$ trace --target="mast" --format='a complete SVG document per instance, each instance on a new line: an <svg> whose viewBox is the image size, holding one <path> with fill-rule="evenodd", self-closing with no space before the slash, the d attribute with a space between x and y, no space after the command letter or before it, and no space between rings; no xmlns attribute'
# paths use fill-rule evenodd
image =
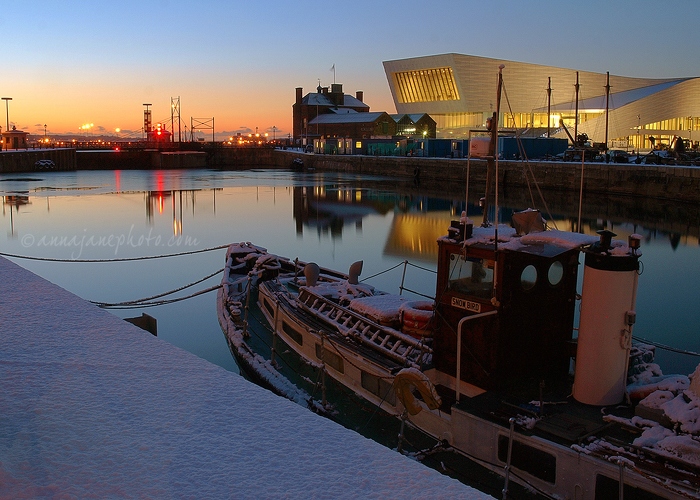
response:
<svg viewBox="0 0 700 500"><path fill-rule="evenodd" d="M551 109L551 94L552 90L551 85L551 77L548 77L548 85L547 89L548 101L548 105L547 110L548 108L547 116L548 114L547 127L547 136L549 139L550 135L550 131Z"/></svg>
<svg viewBox="0 0 700 500"><path fill-rule="evenodd" d="M575 95L575 115L574 134L574 138L575 142L574 147L578 141L578 136L577 132L578 122L579 98L579 90L580 86L579 81L579 73L577 70L576 74Z"/></svg>
<svg viewBox="0 0 700 500"><path fill-rule="evenodd" d="M494 217L495 221L494 232L494 246L496 252L498 249L498 235L499 213L499 201L498 197L499 191L499 179L498 170L499 164L498 153L498 122L497 120L493 126L492 136L493 150L493 155L495 167L495 213ZM502 63L499 67L498 79L497 98L496 116L500 116L500 110L502 86L503 81L502 76L502 70L506 66ZM496 285L497 277L494 271L494 295L496 292Z"/></svg>
<svg viewBox="0 0 700 500"><path fill-rule="evenodd" d="M487 120L487 128L491 134L487 159L486 186L483 207L483 212L482 227L490 227L491 223L488 218L488 204L491 181L491 172L496 169L496 206L497 204L497 164L496 160L497 153L498 131L498 120L500 109L502 82L502 69L506 66L502 64L499 67L496 106L496 110L493 113L491 118ZM498 223L496 216L496 224Z"/></svg>
<svg viewBox="0 0 700 500"><path fill-rule="evenodd" d="M606 74L606 82L605 89L606 93L605 116L605 139L606 161L610 160L607 154L608 148L608 127L609 121L608 123L609 111L609 96L611 87L609 81L610 79L609 74L609 70Z"/></svg>

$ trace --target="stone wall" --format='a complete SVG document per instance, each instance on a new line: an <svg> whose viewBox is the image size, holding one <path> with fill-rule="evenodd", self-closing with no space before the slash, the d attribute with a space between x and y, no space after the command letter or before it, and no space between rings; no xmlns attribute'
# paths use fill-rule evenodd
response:
<svg viewBox="0 0 700 500"><path fill-rule="evenodd" d="M208 157L207 162L208 166L213 167L245 168L252 167L272 167L276 165L273 159L273 149L265 147L218 147L220 148L206 149Z"/></svg>
<svg viewBox="0 0 700 500"><path fill-rule="evenodd" d="M0 152L0 173L37 171L36 162L45 159L53 160L57 170L98 169L206 168L294 168L294 159L301 159L306 169L333 171L366 176L388 176L402 178L425 190L441 193L463 191L467 176L467 159L331 155L308 154L293 150L262 148L226 148L218 147L197 152L183 152L162 158L163 153L156 150L126 151L76 151L72 149L57 149L14 151ZM608 196L617 195L663 199L684 202L700 202L700 169L694 167L588 163L584 166L584 192ZM499 161L499 182L502 190L514 188L534 188L533 175L542 191L580 192L581 163ZM470 160L469 182L477 191L485 185L487 163L483 160Z"/></svg>
<svg viewBox="0 0 700 500"><path fill-rule="evenodd" d="M307 154L296 151L276 150L273 156L275 167L289 167L295 158L301 158L306 169L326 170L363 175L382 175L409 178L427 189L443 189L447 186L458 185L461 189L466 183L467 159L458 159L327 155ZM590 163L585 165L583 190L587 193L647 197L692 202L700 202L700 169L694 167ZM499 182L502 189L514 187L534 187L533 176L542 190L579 192L581 179L581 164L569 162L543 162L499 161ZM486 173L486 160L471 160L469 164L470 172L470 184L477 186L485 185Z"/></svg>
<svg viewBox="0 0 700 500"><path fill-rule="evenodd" d="M119 151L113 150L87 150L83 151L78 151L76 155L76 168L79 170L118 170L141 169L147 169L151 168L153 154L159 155L159 151L137 150L123 150Z"/></svg>
<svg viewBox="0 0 700 500"><path fill-rule="evenodd" d="M41 160L50 160L54 162L54 170L76 170L76 153L75 149L34 149L16 151L12 150L0 152L0 173L19 172L27 172L40 170L36 163Z"/></svg>

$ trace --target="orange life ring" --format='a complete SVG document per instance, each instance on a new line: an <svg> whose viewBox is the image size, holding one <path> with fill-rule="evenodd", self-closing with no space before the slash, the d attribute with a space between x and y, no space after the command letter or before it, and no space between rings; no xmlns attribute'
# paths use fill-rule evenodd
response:
<svg viewBox="0 0 700 500"><path fill-rule="evenodd" d="M422 411L422 407L412 392L413 388L417 389L427 407L432 410L439 408L441 404L441 399L437 392L435 387L426 375L416 368L404 368L396 374L393 382L393 386L397 397L409 414L415 415Z"/></svg>
<svg viewBox="0 0 700 500"><path fill-rule="evenodd" d="M434 304L430 301L412 301L402 303L399 309L399 314L403 332L418 338L430 335L430 324L434 315Z"/></svg>

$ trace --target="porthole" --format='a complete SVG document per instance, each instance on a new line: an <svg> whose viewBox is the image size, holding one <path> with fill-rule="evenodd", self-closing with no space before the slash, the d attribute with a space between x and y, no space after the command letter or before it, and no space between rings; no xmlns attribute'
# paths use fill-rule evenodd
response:
<svg viewBox="0 0 700 500"><path fill-rule="evenodd" d="M537 270L534 265L527 265L523 270L521 274L521 285L524 290L528 290L532 289L535 285L537 280Z"/></svg>
<svg viewBox="0 0 700 500"><path fill-rule="evenodd" d="M554 261L550 266L548 272L548 279L549 283L553 286L558 285L561 281L563 277L563 264L559 261Z"/></svg>

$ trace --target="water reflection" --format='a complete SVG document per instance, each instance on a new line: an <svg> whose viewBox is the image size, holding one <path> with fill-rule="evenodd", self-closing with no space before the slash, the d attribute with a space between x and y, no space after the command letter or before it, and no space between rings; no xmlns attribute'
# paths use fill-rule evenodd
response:
<svg viewBox="0 0 700 500"><path fill-rule="evenodd" d="M149 224L153 225L155 215L162 216L167 213L171 214L173 235L183 235L183 213L184 209L191 210L193 214L196 212L197 195L200 190L174 190L172 191L148 191L145 196L146 218ZM215 190L207 190L212 192L213 198L213 205L214 213L216 208L215 199Z"/></svg>
<svg viewBox="0 0 700 500"><path fill-rule="evenodd" d="M365 276L375 275L407 259L434 270L437 254L436 238L444 235L449 225L465 208L475 221L481 221L477 187L466 206L457 186L446 186L444 192L433 192L393 179L360 179L344 175L274 171L197 171L51 172L35 178L0 175L0 193L3 197L2 222L6 229L0 232L0 248L6 253L71 259L79 251L67 244L83 239L125 241L121 246L97 245L81 248L81 257L91 259L170 254L188 250L199 250L236 241L251 241L283 255L342 269L360 258L365 260ZM630 233L643 234L642 259L645 271L640 278L636 335L687 350L700 351L700 319L696 313L695 277L700 275L699 217L697 207L668 201L586 196L582 208L582 230L589 234L608 228L625 240ZM130 300L173 289L212 273L223 266L223 251L188 257L154 260L143 263L98 264L52 263L16 260L19 264L85 298L107 302ZM216 321L213 296L204 296L170 305L115 314L125 317L147 312L158 319L160 337L225 367L235 369ZM561 230L574 230L577 225L577 207L569 193L546 193L549 220ZM501 221L509 221L511 212L533 206L529 193L504 191L502 198L506 207L499 210ZM697 363L697 358L665 353L659 355L662 366L670 363L689 374ZM431 296L435 294L433 276L408 277L409 288ZM395 292L401 278L400 274L375 277L370 284ZM202 288L216 284L216 278L202 284Z"/></svg>
<svg viewBox="0 0 700 500"><path fill-rule="evenodd" d="M11 238L16 237L15 228L15 217L13 214L13 210L19 212L20 207L30 204L30 200L27 191L26 194L19 194L3 196L2 210L3 216L9 215L10 228L7 235Z"/></svg>

